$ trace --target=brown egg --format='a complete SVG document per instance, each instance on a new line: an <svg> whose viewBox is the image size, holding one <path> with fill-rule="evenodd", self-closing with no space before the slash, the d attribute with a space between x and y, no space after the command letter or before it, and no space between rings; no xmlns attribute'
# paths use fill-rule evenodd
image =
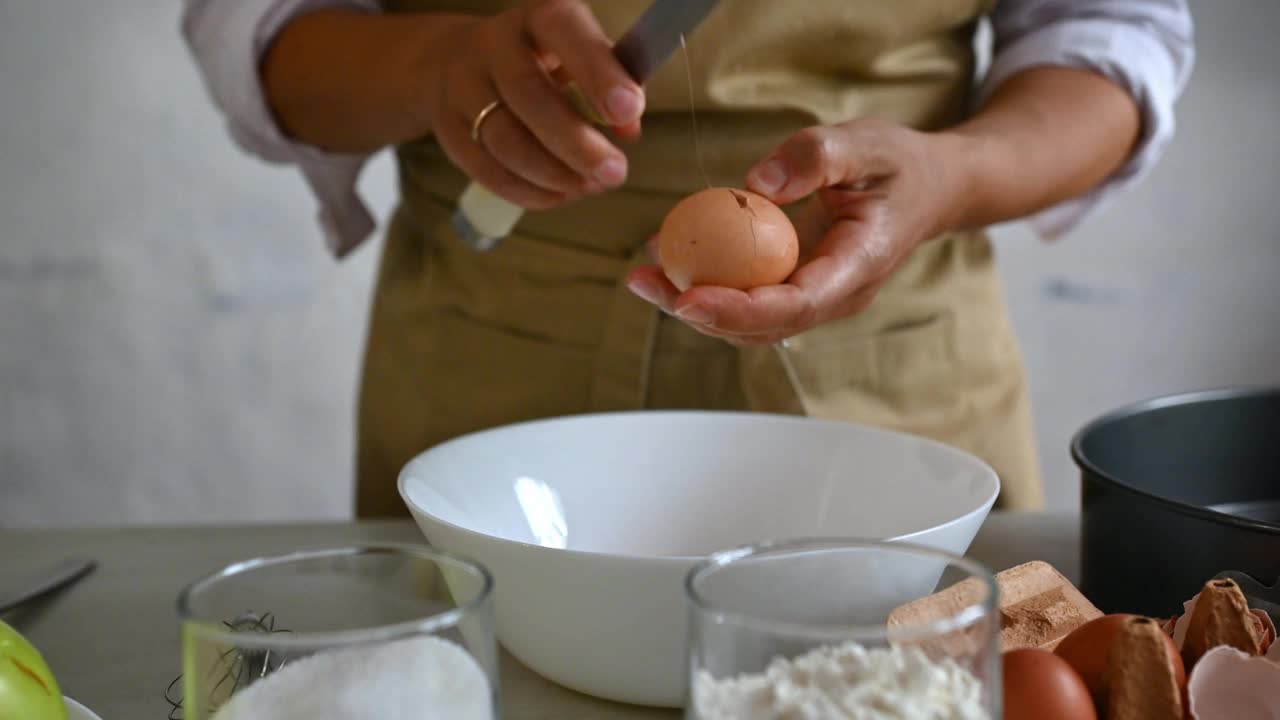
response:
<svg viewBox="0 0 1280 720"><path fill-rule="evenodd" d="M1008 720L1098 720L1097 709L1083 680L1066 661L1049 651L1033 648L1026 648L1008 652L1003 655L1003 719Z"/></svg>
<svg viewBox="0 0 1280 720"><path fill-rule="evenodd" d="M717 187L698 192L683 199L667 214L659 233L659 261L669 280L682 292L697 285L713 285L745 290L783 282L794 270L798 262L799 246L796 230L782 209L764 197L749 191L724 187Z"/></svg>

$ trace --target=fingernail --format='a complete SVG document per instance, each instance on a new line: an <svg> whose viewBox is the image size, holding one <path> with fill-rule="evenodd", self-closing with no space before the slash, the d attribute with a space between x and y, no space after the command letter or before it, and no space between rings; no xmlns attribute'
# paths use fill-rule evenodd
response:
<svg viewBox="0 0 1280 720"><path fill-rule="evenodd" d="M609 158L598 165L593 172L593 177L602 185L606 187L614 187L621 184L625 180L626 172L626 162L618 158Z"/></svg>
<svg viewBox="0 0 1280 720"><path fill-rule="evenodd" d="M643 104L643 99L640 94L631 89L623 87L617 87L608 92L605 99L605 106L613 122L620 125L630 123L637 119L642 112Z"/></svg>
<svg viewBox="0 0 1280 720"><path fill-rule="evenodd" d="M683 320L692 323L702 325L709 325L713 319L710 311L698 305L692 305L684 308L676 310L676 315Z"/></svg>
<svg viewBox="0 0 1280 720"><path fill-rule="evenodd" d="M658 300L658 296L654 289L648 285L640 282L631 282L627 286L632 292L647 302L657 304Z"/></svg>
<svg viewBox="0 0 1280 720"><path fill-rule="evenodd" d="M752 172L749 181L759 190L766 193L773 193L779 191L786 183L788 179L786 171L782 163L776 158L765 162L755 168Z"/></svg>

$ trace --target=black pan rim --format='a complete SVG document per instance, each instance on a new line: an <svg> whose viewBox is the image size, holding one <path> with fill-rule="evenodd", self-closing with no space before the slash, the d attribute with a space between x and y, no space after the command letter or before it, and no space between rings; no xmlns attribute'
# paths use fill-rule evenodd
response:
<svg viewBox="0 0 1280 720"><path fill-rule="evenodd" d="M1211 401L1280 396L1280 385L1240 385L1234 386L1192 391L1155 397L1121 406L1091 420L1076 432L1070 441L1070 453L1077 466L1091 476L1085 479L1105 485L1112 489L1145 499L1174 512L1204 520L1270 535L1280 535L1280 525L1241 517L1181 502L1136 488L1105 472L1084 454L1082 445L1086 437L1111 423L1157 409ZM1082 507L1082 516L1086 509Z"/></svg>

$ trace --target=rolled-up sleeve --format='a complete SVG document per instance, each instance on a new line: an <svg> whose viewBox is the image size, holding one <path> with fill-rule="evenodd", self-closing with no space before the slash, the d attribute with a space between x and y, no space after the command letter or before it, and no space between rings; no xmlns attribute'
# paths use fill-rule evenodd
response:
<svg viewBox="0 0 1280 720"><path fill-rule="evenodd" d="M291 20L304 13L323 8L348 8L368 12L380 12L378 0L184 0L181 24L182 33L213 102L225 118L230 136L242 149L268 162L294 165L299 169L319 202L318 219L331 252L342 258L370 235L377 224L356 190L357 177L370 156L331 153L286 137L268 106L259 70L262 58L277 33Z"/></svg>
<svg viewBox="0 0 1280 720"><path fill-rule="evenodd" d="M1012 75L1035 66L1053 65L1088 69L1102 74L1130 93L1140 108L1142 127L1140 141L1125 164L1093 190L1027 218L1042 238L1051 239L1066 233L1104 206L1116 193L1144 178L1159 160L1175 133L1175 104L1184 89L1194 62L1193 21L1185 0L1000 0L990 18L994 44L991 64L979 96L983 99Z"/></svg>

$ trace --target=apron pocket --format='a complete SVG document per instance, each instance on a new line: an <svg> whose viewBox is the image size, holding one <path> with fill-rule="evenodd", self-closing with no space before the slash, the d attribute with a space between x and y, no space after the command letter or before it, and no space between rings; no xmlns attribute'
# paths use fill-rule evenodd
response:
<svg viewBox="0 0 1280 720"><path fill-rule="evenodd" d="M951 309L896 324L874 333L840 323L820 328L783 344L782 350L790 361L798 386L795 390L807 400L825 407L842 395L870 396L903 412L949 405L957 400L959 372L956 349L955 318Z"/></svg>
<svg viewBox="0 0 1280 720"><path fill-rule="evenodd" d="M433 387L434 405L442 418L449 417L462 428L491 426L522 420L581 412L588 405L595 354L593 349L542 338L532 333L510 331L495 325L478 322L454 310L443 309L434 312L433 328L423 346L423 365L417 368Z"/></svg>

